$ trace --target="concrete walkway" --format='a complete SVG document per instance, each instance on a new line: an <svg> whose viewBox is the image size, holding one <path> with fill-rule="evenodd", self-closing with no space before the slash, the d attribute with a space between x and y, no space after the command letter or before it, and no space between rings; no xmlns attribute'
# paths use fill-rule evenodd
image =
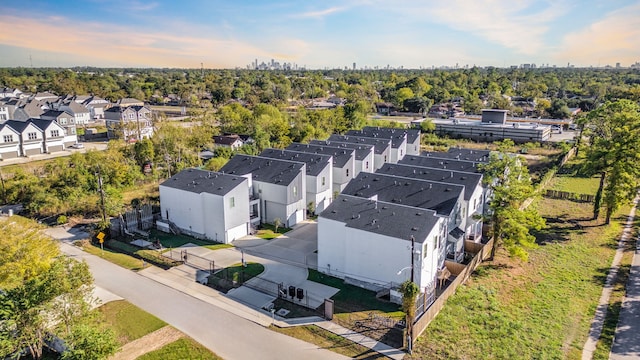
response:
<svg viewBox="0 0 640 360"><path fill-rule="evenodd" d="M635 197L633 204L634 204L627 218L622 235L618 243L617 249L609 272L606 278L605 284L593 319L591 325L588 338L583 348L582 357L583 360L591 360L598 341L601 335L609 304L609 299L613 290L613 285L619 269L619 265L624 251L625 245L632 232L636 209L639 198Z"/></svg>
<svg viewBox="0 0 640 360"><path fill-rule="evenodd" d="M626 294L623 300L618 322L610 354L609 359L614 360L621 360L640 359L640 238L636 240L636 250L634 254L626 290Z"/></svg>

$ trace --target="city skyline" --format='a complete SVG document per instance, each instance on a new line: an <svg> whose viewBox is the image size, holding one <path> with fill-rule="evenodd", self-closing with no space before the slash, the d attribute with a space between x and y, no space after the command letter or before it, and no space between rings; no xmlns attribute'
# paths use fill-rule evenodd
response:
<svg viewBox="0 0 640 360"><path fill-rule="evenodd" d="M100 0L77 1L58 0L13 2L0 5L0 21L4 29L0 34L0 66L68 67L74 66L122 67L245 68L256 59L266 62L275 61L309 69L340 68L386 68L416 68L482 66L506 67L524 64L533 64L564 67L569 63L578 67L629 66L640 60L640 4L630 0L613 0L608 2L568 0L524 0L513 2L490 0L467 1L353 0L323 2L319 4L280 0L267 3L251 0L240 3L200 1L188 2Z"/></svg>

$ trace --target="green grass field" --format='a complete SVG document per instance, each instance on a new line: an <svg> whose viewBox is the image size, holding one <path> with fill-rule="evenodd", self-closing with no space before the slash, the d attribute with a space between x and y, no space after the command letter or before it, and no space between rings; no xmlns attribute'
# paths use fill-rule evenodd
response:
<svg viewBox="0 0 640 360"><path fill-rule="evenodd" d="M170 248L168 247L174 248L182 246L188 243L192 243L213 250L224 248L228 248L233 247L233 245L227 244L217 243L209 241L206 241L183 235L168 234L157 230L151 230L150 242L157 238L161 243L165 247Z"/></svg>
<svg viewBox="0 0 640 360"><path fill-rule="evenodd" d="M134 270L138 270L142 269L142 262L141 260L129 255L117 252L113 250L106 248L102 251L99 245L86 244L81 248L85 251L91 254L101 257L106 260L127 269Z"/></svg>
<svg viewBox="0 0 640 360"><path fill-rule="evenodd" d="M136 360L182 360L186 359L195 360L223 360L219 357L200 344L189 338L182 338L159 349L148 353L137 358Z"/></svg>
<svg viewBox="0 0 640 360"><path fill-rule="evenodd" d="M110 302L98 308L103 315L110 327L114 329L118 340L122 345L142 337L167 325L165 322L126 301L122 300Z"/></svg>
<svg viewBox="0 0 640 360"><path fill-rule="evenodd" d="M591 221L592 204L577 203L565 200L543 199L534 204L547 220L548 227L536 235L541 246L531 251L528 263L508 258L502 250L493 262L484 262L467 283L459 288L416 343L414 358L445 359L579 359L615 250L615 246L629 207L623 207L610 226L602 225L605 220ZM561 179L559 181L571 184L575 179ZM564 186L555 183L550 187Z"/></svg>

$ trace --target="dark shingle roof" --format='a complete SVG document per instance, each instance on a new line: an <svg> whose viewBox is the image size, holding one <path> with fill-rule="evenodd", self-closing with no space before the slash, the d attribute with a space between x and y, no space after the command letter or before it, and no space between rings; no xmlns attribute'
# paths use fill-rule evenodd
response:
<svg viewBox="0 0 640 360"><path fill-rule="evenodd" d="M437 168L457 171L481 173L481 172L478 168L479 162L466 161L460 160L447 159L421 156L408 155L398 162L400 164L414 166Z"/></svg>
<svg viewBox="0 0 640 360"><path fill-rule="evenodd" d="M169 187L186 191L197 193L206 193L223 196L236 187L242 184L246 179L240 176L228 175L219 173L190 168L182 171L163 182L161 186Z"/></svg>
<svg viewBox="0 0 640 360"><path fill-rule="evenodd" d="M237 154L227 164L220 169L220 172L233 175L245 175L251 173L254 181L266 182L276 184L287 185L292 182L305 166L304 163L281 160L254 156L243 155Z"/></svg>
<svg viewBox="0 0 640 360"><path fill-rule="evenodd" d="M422 152L422 156L432 157L439 158L448 159L469 161L480 162L488 162L490 153L492 153L488 150L481 150L469 149L455 148L451 148L446 152L428 151Z"/></svg>
<svg viewBox="0 0 640 360"><path fill-rule="evenodd" d="M363 136L368 137L379 138L392 139L392 148L398 148L408 139L406 129L395 129L383 128L367 127L361 130L349 130L346 135Z"/></svg>
<svg viewBox="0 0 640 360"><path fill-rule="evenodd" d="M376 173L374 174L361 172L357 177L350 181L342 193L343 194L367 198L371 198L377 195L377 200L426 209L435 210L439 215L449 216L453 211L460 196L464 190L464 187L460 185L421 180L409 178L386 175Z"/></svg>
<svg viewBox="0 0 640 360"><path fill-rule="evenodd" d="M19 133L22 133L27 127L30 123L29 121L9 120L8 120L4 123L9 126L15 130ZM38 127L38 126L34 124L41 132L43 130Z"/></svg>
<svg viewBox="0 0 640 360"><path fill-rule="evenodd" d="M34 119L29 119L28 121L32 123L39 128L43 130L47 129L47 128L53 124L57 124L54 120Z"/></svg>
<svg viewBox="0 0 640 360"><path fill-rule="evenodd" d="M307 153L288 150L270 149L266 149L258 156L278 159L306 163L306 174L312 176L317 176L327 167L331 164L331 156L327 155Z"/></svg>
<svg viewBox="0 0 640 360"><path fill-rule="evenodd" d="M375 154L382 154L391 147L391 140L389 139L372 138L368 137L332 134L327 141L336 141L348 143L365 144L374 145L375 149Z"/></svg>
<svg viewBox="0 0 640 360"><path fill-rule="evenodd" d="M314 153L333 156L333 163L334 167L343 168L348 161L351 157L355 157L355 151L350 149L335 147L322 146L310 144L293 143L287 147L287 150L297 151L309 153Z"/></svg>
<svg viewBox="0 0 640 360"><path fill-rule="evenodd" d="M363 132L371 132L380 134L387 133L392 134L403 133L407 133L407 143L413 143L419 138L421 133L419 129L406 128L406 129L391 128L373 127L367 126L362 129Z"/></svg>
<svg viewBox="0 0 640 360"><path fill-rule="evenodd" d="M226 145L230 146L237 141L241 141L238 135L222 135L220 136L213 136L213 140L215 144Z"/></svg>
<svg viewBox="0 0 640 360"><path fill-rule="evenodd" d="M376 173L432 181L461 185L465 187L465 192L464 196L465 200L469 200L477 186L482 186L482 175L477 173L463 172L433 168L429 168L397 164L385 163Z"/></svg>
<svg viewBox="0 0 640 360"><path fill-rule="evenodd" d="M336 200L332 202L326 210L321 213L320 217L345 223L347 227L367 231L400 239L411 240L411 235L419 243L426 239L430 232L437 223L438 218L435 212L427 209L421 209L384 202L365 199L341 194Z"/></svg>
<svg viewBox="0 0 640 360"><path fill-rule="evenodd" d="M356 160L363 160L371 153L374 146L366 144L358 144L343 142L339 142L326 140L326 141L317 140L313 140L309 143L311 144L325 146L345 148L355 150L355 156Z"/></svg>
<svg viewBox="0 0 640 360"><path fill-rule="evenodd" d="M41 115L39 116L43 117L56 118L56 119L61 115L65 114L69 116L69 117L73 117L73 115L65 111L53 110L48 110Z"/></svg>

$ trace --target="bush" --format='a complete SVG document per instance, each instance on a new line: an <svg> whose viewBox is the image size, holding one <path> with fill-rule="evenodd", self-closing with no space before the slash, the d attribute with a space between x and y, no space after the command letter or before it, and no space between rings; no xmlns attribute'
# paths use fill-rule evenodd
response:
<svg viewBox="0 0 640 360"><path fill-rule="evenodd" d="M68 219L66 215L59 215L57 219L57 224L60 225L66 224L68 221Z"/></svg>

